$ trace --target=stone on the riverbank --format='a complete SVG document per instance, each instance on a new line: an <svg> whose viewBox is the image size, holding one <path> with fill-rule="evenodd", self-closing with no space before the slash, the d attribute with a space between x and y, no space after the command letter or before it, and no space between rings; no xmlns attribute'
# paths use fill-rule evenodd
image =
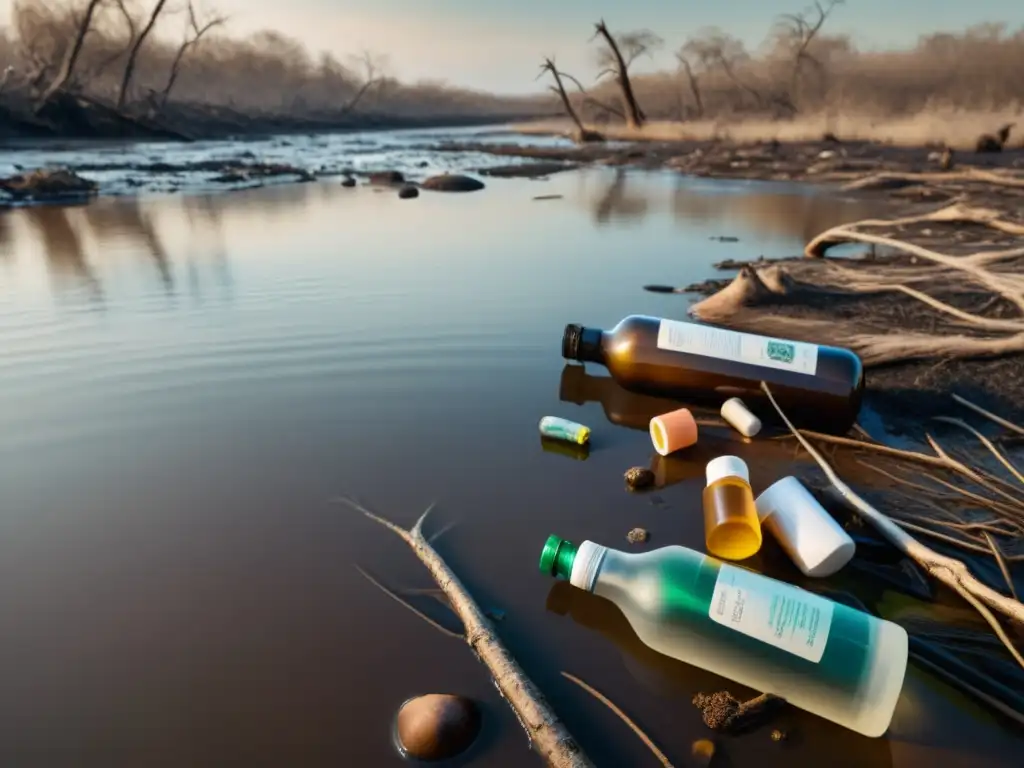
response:
<svg viewBox="0 0 1024 768"><path fill-rule="evenodd" d="M342 180L341 185L343 187L350 188L355 187L357 183L355 178L348 176Z"/></svg>
<svg viewBox="0 0 1024 768"><path fill-rule="evenodd" d="M71 171L63 169L39 169L31 172L0 179L0 188L17 200L47 201L96 195L98 188L97 182L82 177Z"/></svg>
<svg viewBox="0 0 1024 768"><path fill-rule="evenodd" d="M428 694L405 701L396 717L395 731L399 749L405 756L423 760L439 760L453 757L465 751L475 740L480 730L481 720L479 708L473 701L461 696L449 694Z"/></svg>
<svg viewBox="0 0 1024 768"><path fill-rule="evenodd" d="M430 177L423 181L421 185L424 189L446 192L468 192L475 191L485 188L484 183L472 177L460 174L451 174L447 173Z"/></svg>
<svg viewBox="0 0 1024 768"><path fill-rule="evenodd" d="M400 172L392 170L391 171L373 172L368 175L368 180L370 184L383 185L396 185L405 183L405 176Z"/></svg>
<svg viewBox="0 0 1024 768"><path fill-rule="evenodd" d="M408 183L400 189L397 196L401 199L412 199L419 196L419 192L417 187Z"/></svg>

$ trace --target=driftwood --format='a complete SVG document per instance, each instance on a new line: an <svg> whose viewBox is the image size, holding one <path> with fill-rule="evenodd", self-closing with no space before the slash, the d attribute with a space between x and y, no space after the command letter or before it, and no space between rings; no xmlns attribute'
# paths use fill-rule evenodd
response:
<svg viewBox="0 0 1024 768"><path fill-rule="evenodd" d="M923 544L909 534L889 517L868 503L843 481L803 434L794 427L775 399L767 383L762 382L761 387L789 430L817 463L835 489L852 508L894 546L921 566L926 572L961 595L987 622L1017 662L1024 668L1024 656L1017 650L992 612L994 610L1024 626L1024 605L1018 600L1002 595L979 581L962 561L938 553Z"/></svg>
<svg viewBox="0 0 1024 768"><path fill-rule="evenodd" d="M410 529L402 528L349 499L338 499L386 528L403 540L422 562L446 597L451 608L461 620L465 628L465 641L491 672L496 686L515 713L533 748L552 768L592 768L592 763L562 723L543 695L504 646L490 621L455 574L422 533L422 524L433 507L428 508Z"/></svg>
<svg viewBox="0 0 1024 768"><path fill-rule="evenodd" d="M863 232L863 228L896 227L932 223L967 223L1012 236L1024 235L1024 225L1005 220L998 211L956 203L922 215L890 220L865 220L831 228L811 240L804 251L806 256L821 257L829 247L843 243L863 243L886 248L926 263L919 265L873 259L845 260L808 259L809 263L792 262L766 266L746 265L731 284L691 307L691 313L702 320L735 325L759 326L768 332L810 334L856 350L868 366L919 359L996 357L1024 351L1024 276L1021 269L1024 247L1002 248L954 256L892 237ZM801 303L831 294L837 296L900 293L931 309L940 325L931 333L899 328L864 317L828 320L787 317L784 312L769 316L751 309L768 304ZM977 303L1002 302L1015 308L1015 317L994 317L968 311L930 295L928 289L977 298Z"/></svg>

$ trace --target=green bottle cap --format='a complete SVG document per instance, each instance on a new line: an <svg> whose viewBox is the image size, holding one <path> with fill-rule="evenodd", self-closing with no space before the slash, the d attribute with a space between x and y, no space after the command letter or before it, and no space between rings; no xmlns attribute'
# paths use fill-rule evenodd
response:
<svg viewBox="0 0 1024 768"><path fill-rule="evenodd" d="M577 546L570 542L555 535L550 535L546 541L540 559L539 567L542 573L558 578L569 579L571 575L573 564L577 551Z"/></svg>

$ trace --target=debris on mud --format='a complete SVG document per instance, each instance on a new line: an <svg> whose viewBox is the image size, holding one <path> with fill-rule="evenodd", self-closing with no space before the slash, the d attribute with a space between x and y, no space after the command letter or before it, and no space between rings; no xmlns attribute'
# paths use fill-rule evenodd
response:
<svg viewBox="0 0 1024 768"><path fill-rule="evenodd" d="M649 468L637 466L631 468L625 472L624 477L627 487L631 490L641 490L652 486L655 481L655 475Z"/></svg>
<svg viewBox="0 0 1024 768"><path fill-rule="evenodd" d="M647 530L641 527L637 527L632 529L628 532L626 537L628 542L632 544L645 543L649 540L649 534Z"/></svg>
<svg viewBox="0 0 1024 768"><path fill-rule="evenodd" d="M64 169L40 169L0 180L0 188L14 199L21 201L64 201L97 195L98 185L93 181L82 177L72 171Z"/></svg>
<svg viewBox="0 0 1024 768"><path fill-rule="evenodd" d="M704 723L712 730L733 733L749 730L763 724L778 712L785 704L785 700L771 694L762 694L745 702L740 701L727 691L721 691L710 694L697 693L691 702L701 711Z"/></svg>

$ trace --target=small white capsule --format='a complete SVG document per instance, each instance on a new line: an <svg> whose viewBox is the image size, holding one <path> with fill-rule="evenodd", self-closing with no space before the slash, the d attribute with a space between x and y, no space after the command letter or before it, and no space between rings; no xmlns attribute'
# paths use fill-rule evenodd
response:
<svg viewBox="0 0 1024 768"><path fill-rule="evenodd" d="M720 412L723 419L743 435L747 437L754 437L761 429L762 425L760 419L750 411L740 399L735 397L726 401L723 405Z"/></svg>

